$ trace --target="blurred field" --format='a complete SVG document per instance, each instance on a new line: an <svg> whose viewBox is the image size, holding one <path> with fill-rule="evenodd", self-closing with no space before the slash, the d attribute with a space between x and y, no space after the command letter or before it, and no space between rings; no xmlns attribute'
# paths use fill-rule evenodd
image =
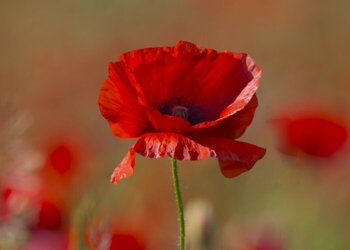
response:
<svg viewBox="0 0 350 250"><path fill-rule="evenodd" d="M107 64L123 52L138 48L173 45L179 40L191 41L203 47L249 53L264 70L258 95L259 105L253 123L241 139L267 148L267 155L250 171L235 179L227 179L222 176L214 159L197 162L179 162L181 179L185 205L201 198L212 209L210 230L212 249L251 250L244 242L265 236L282 245L278 250L350 250L350 162L348 145L330 159L314 159L305 155L287 156L278 150L279 142L278 134L270 120L281 114L287 114L308 107L325 110L340 116L348 125L350 120L350 60L350 2L345 0L278 1L274 0L252 1L234 0L124 1L39 1L0 1L0 187L2 193L8 184L27 191L34 188L30 173L39 173L49 192L48 198L62 205L62 224L57 231L69 240L63 244L73 249L84 249L86 234L99 228L94 223L106 222L109 226L100 226L104 230L111 228L134 235L149 250L177 249L177 222L169 159L155 160L138 157L135 175L117 185L110 184L109 179L114 167L126 153L133 140L121 140L112 136L107 123L98 112L97 98L100 88L107 75ZM23 210L12 215L16 223L0 220L0 249L23 249L34 237L23 221ZM68 147L73 157L70 175L55 176L39 169L49 164L47 158L52 147L63 144ZM16 208L27 204L15 203Z"/></svg>

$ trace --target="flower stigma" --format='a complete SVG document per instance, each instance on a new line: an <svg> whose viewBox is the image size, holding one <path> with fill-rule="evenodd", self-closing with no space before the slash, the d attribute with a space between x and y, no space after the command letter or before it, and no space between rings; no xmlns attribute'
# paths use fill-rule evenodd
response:
<svg viewBox="0 0 350 250"><path fill-rule="evenodd" d="M174 97L176 98L171 98L163 102L159 105L158 104L158 109L162 114L175 116L185 120L189 122L189 123L193 125L203 121L202 112L201 108L193 101L185 100L179 97Z"/></svg>
<svg viewBox="0 0 350 250"><path fill-rule="evenodd" d="M174 116L181 118L185 120L188 120L189 114L189 109L183 106L179 105L175 105L172 109L171 114Z"/></svg>

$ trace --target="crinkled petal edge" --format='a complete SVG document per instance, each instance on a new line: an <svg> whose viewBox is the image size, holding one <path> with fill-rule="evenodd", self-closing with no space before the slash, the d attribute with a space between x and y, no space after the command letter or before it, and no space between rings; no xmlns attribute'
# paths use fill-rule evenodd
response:
<svg viewBox="0 0 350 250"><path fill-rule="evenodd" d="M150 133L142 136L138 140L129 150L127 154L122 161L116 168L113 173L111 179L111 183L116 183L125 178L133 175L135 164L135 152L144 156L151 158L155 158L170 157L179 160L201 160L210 157L217 157L219 162L220 168L222 173L225 177L232 178L252 168L256 162L265 155L266 150L257 146L247 143L224 138L208 137L186 137L182 135L173 133Z"/></svg>

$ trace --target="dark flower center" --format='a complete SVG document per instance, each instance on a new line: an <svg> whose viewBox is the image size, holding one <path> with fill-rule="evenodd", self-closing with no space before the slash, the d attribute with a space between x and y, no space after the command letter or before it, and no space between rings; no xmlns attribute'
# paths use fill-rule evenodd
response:
<svg viewBox="0 0 350 250"><path fill-rule="evenodd" d="M179 117L185 120L189 119L188 118L189 113L189 109L183 106L177 105L172 108L172 115L175 116Z"/></svg>
<svg viewBox="0 0 350 250"><path fill-rule="evenodd" d="M181 98L177 97L178 98L173 98L169 100L167 100L160 104L158 107L159 112L163 114L175 116L183 119L189 122L193 125L199 123L203 121L201 109L192 101L186 101Z"/></svg>

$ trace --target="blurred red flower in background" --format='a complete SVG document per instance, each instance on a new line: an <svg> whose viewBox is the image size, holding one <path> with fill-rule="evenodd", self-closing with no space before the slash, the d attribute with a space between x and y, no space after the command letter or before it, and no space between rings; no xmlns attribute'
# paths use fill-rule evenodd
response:
<svg viewBox="0 0 350 250"><path fill-rule="evenodd" d="M40 229L51 230L59 230L63 229L64 221L68 219L68 202L71 198L72 193L68 193L67 180L63 174L63 168L65 175L72 175L73 169L77 166L71 166L71 158L68 162L66 156L68 152L72 156L77 157L76 153L73 154L72 147L67 144L64 147L64 154L58 153L63 147L61 143L50 148L44 157L44 161L33 170L18 169L13 171L13 176L7 179L2 185L2 204L3 202L2 213L4 218L21 213L28 214L33 218L26 222L31 229L36 230ZM66 168L69 164L70 169Z"/></svg>
<svg viewBox="0 0 350 250"><path fill-rule="evenodd" d="M314 112L296 115L294 118L281 118L274 121L281 131L281 150L288 154L296 154L298 150L314 157L324 157L322 158L330 157L337 153L343 147L347 140L347 129L345 123L340 118L330 114Z"/></svg>
<svg viewBox="0 0 350 250"><path fill-rule="evenodd" d="M241 53L219 52L212 49L203 49L191 43L181 41L174 47L165 47L141 49L122 54L117 62L109 63L109 77L103 84L99 97L99 105L101 113L108 121L114 135L123 138L139 137L135 145L131 148L126 156L113 173L111 181L117 183L122 179L133 174L135 162L135 152L152 158L156 158L169 156L178 160L199 160L212 156L217 156L222 173L227 177L232 178L253 167L256 161L264 156L265 150L257 146L234 140L241 136L252 121L257 104L256 92L261 74L261 70L249 55Z"/></svg>
<svg viewBox="0 0 350 250"><path fill-rule="evenodd" d="M143 241L140 236L136 231L132 231L118 230L114 227L108 226L103 223L99 222L100 223L94 223L89 227L85 236L85 240L89 250L142 250L146 249L145 243Z"/></svg>
<svg viewBox="0 0 350 250"><path fill-rule="evenodd" d="M47 200L43 200L40 204L37 221L35 225L35 228L52 230L56 230L60 229L62 225L63 209L60 208L59 204L57 204L51 201Z"/></svg>
<svg viewBox="0 0 350 250"><path fill-rule="evenodd" d="M74 205L77 200L79 193L83 190L77 189L73 189L79 179L77 175L81 161L81 149L70 139L68 140L63 137L49 139L40 152L40 160L35 161L27 166L26 164L31 156L24 154L24 158L19 158L7 178L2 181L0 186L2 195L0 198L0 219L7 225L16 224L18 220L28 235L28 239L24 244L24 249L50 249L50 238L58 244L51 249L68 249L68 232L70 221L70 210ZM32 154L39 153L33 150Z"/></svg>
<svg viewBox="0 0 350 250"><path fill-rule="evenodd" d="M35 218L28 221L29 225L34 229L40 229L57 230L61 229L62 225L63 210L63 204L59 204L59 203L49 199L44 198L41 193L37 190L30 191L18 189L9 186L9 187L4 188L3 193L2 201L3 205L3 215L5 219L11 216L15 215L17 216L23 213L27 213L30 217L34 215Z"/></svg>
<svg viewBox="0 0 350 250"><path fill-rule="evenodd" d="M63 137L58 137L56 138L52 138L45 146L43 150L45 154L45 162L44 166L41 171L43 178L49 179L57 184L62 186L63 189L67 190L74 181L77 176L82 160L82 156L83 148L76 142Z"/></svg>
<svg viewBox="0 0 350 250"><path fill-rule="evenodd" d="M52 150L49 155L49 159L48 160L52 168L56 169L58 173L63 174L67 173L73 166L74 161L73 156L74 158L72 151L68 146L63 144L64 145L56 145Z"/></svg>
<svg viewBox="0 0 350 250"><path fill-rule="evenodd" d="M110 250L127 250L125 249L132 250L144 250L145 248L139 242L137 238L135 238L135 236L128 234L118 233L120 234L113 234L111 242Z"/></svg>

